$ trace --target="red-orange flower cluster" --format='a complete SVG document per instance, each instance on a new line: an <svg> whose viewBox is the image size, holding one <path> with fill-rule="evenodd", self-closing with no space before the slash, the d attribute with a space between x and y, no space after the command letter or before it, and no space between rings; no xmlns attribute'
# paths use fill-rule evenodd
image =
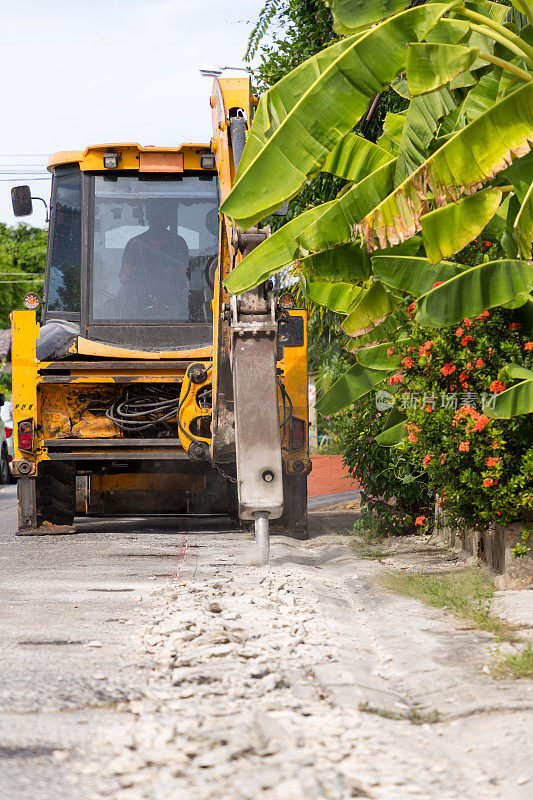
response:
<svg viewBox="0 0 533 800"><path fill-rule="evenodd" d="M473 321L468 318L463 319L463 323L465 327L469 327L473 325Z"/></svg>
<svg viewBox="0 0 533 800"><path fill-rule="evenodd" d="M430 340L427 340L419 349L419 356L423 356L426 355L434 344L434 341Z"/></svg>
<svg viewBox="0 0 533 800"><path fill-rule="evenodd" d="M403 359L402 358L402 363L406 369L408 369L412 368L413 364L412 359L408 356Z"/></svg>
<svg viewBox="0 0 533 800"><path fill-rule="evenodd" d="M444 283L443 281L438 281L434 283L432 289L436 288Z"/></svg>
<svg viewBox="0 0 533 800"><path fill-rule="evenodd" d="M468 452L470 448L470 444L468 441L464 441L459 443L459 451L464 452Z"/></svg>
<svg viewBox="0 0 533 800"><path fill-rule="evenodd" d="M448 363L443 366L443 367L441 371L444 376L448 376L454 373L456 369L455 365L451 364L452 363Z"/></svg>
<svg viewBox="0 0 533 800"><path fill-rule="evenodd" d="M461 343L463 346L467 346L470 342L474 340L473 336L469 334L466 335L461 338Z"/></svg>
<svg viewBox="0 0 533 800"><path fill-rule="evenodd" d="M533 350L533 341L529 341L524 345L524 349L525 351L529 351Z"/></svg>
<svg viewBox="0 0 533 800"><path fill-rule="evenodd" d="M477 320L482 320L488 317L489 316L489 312L490 311L486 310L476 317Z"/></svg>
<svg viewBox="0 0 533 800"><path fill-rule="evenodd" d="M482 368L484 365L484 363L482 359L480 358L478 358L475 364L475 367L478 368Z"/></svg>
<svg viewBox="0 0 533 800"><path fill-rule="evenodd" d="M487 488L496 485L497 482L491 478L485 478L483 481L483 486Z"/></svg>
<svg viewBox="0 0 533 800"><path fill-rule="evenodd" d="M424 467L427 467L431 461L431 456L430 454L426 454L423 459L423 463Z"/></svg>
<svg viewBox="0 0 533 800"><path fill-rule="evenodd" d="M407 311L407 312L410 316L411 315L414 313L415 309L415 303L414 301L408 306Z"/></svg>
<svg viewBox="0 0 533 800"><path fill-rule="evenodd" d="M422 526L424 523L426 518L425 515L419 515L415 520L415 525L418 526Z"/></svg>
<svg viewBox="0 0 533 800"><path fill-rule="evenodd" d="M464 332L464 330L462 327L458 327L455 333L456 337L460 337L463 336Z"/></svg>
<svg viewBox="0 0 533 800"><path fill-rule="evenodd" d="M403 375L400 373L396 373L390 377L389 381L390 385L395 385L395 384L403 382Z"/></svg>
<svg viewBox="0 0 533 800"><path fill-rule="evenodd" d="M508 327L509 327L509 330L514 331L520 330L522 326L521 323L517 322L511 322Z"/></svg>
<svg viewBox="0 0 533 800"><path fill-rule="evenodd" d="M496 467L500 465L501 463L501 458L493 457L489 457L486 462L486 466L490 468L491 467Z"/></svg>
<svg viewBox="0 0 533 800"><path fill-rule="evenodd" d="M395 347L392 347L388 348L386 352L387 352L387 356L390 357L395 353Z"/></svg>
<svg viewBox="0 0 533 800"><path fill-rule="evenodd" d="M504 391L506 387L505 383L501 381L498 380L494 380L490 385L490 390L494 393L499 393Z"/></svg>

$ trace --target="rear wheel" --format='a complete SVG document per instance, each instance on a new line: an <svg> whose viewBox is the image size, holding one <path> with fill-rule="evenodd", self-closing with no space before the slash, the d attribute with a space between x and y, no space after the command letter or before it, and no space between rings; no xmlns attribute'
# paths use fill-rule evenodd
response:
<svg viewBox="0 0 533 800"><path fill-rule="evenodd" d="M36 511L37 525L41 526L45 521L56 525L72 525L75 511L76 493L75 481L76 477L75 463L71 462L50 461L41 463L38 477L36 483Z"/></svg>
<svg viewBox="0 0 533 800"><path fill-rule="evenodd" d="M10 482L10 478L9 459L7 449L5 446L2 449L0 459L0 484L5 485Z"/></svg>

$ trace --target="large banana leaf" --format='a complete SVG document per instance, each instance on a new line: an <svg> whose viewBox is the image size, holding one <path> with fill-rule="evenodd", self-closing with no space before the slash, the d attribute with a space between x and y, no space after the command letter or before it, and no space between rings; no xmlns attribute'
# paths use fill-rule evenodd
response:
<svg viewBox="0 0 533 800"><path fill-rule="evenodd" d="M472 194L498 173L505 169L512 159L524 156L530 151L533 138L533 82L529 82L503 99L453 136L389 196L361 220L356 226L356 231L364 236L369 250L404 241L420 229L420 217L429 211L428 195L432 196L435 206L457 199L461 193Z"/></svg>
<svg viewBox="0 0 533 800"><path fill-rule="evenodd" d="M349 341L345 344L345 348L348 352L355 351L364 346L374 343L383 343L391 339L395 339L400 336L401 326L400 314L397 312L393 312L382 322L377 325L371 325L366 328L352 334Z"/></svg>
<svg viewBox="0 0 533 800"><path fill-rule="evenodd" d="M396 168L394 179L395 185L399 185L416 169L423 164L427 156L428 148L435 135L439 121L453 110L456 106L455 99L447 86L441 89L412 99L404 119L397 155Z"/></svg>
<svg viewBox="0 0 533 800"><path fill-rule="evenodd" d="M388 415L382 432L375 437L375 441L380 445L390 447L398 445L406 435L406 428L405 424L407 417L397 406L393 406Z"/></svg>
<svg viewBox="0 0 533 800"><path fill-rule="evenodd" d="M456 203L451 203L422 216L420 220L423 239L427 256L431 264L437 264L445 258L460 250L481 233L485 226L497 211L502 197L502 192L494 187L463 198Z"/></svg>
<svg viewBox="0 0 533 800"><path fill-rule="evenodd" d="M224 285L229 292L236 294L243 292L259 284L272 274L293 261L298 250L298 246L295 237L315 219L319 217L337 201L330 201L307 211L290 221L257 247L236 266L224 281Z"/></svg>
<svg viewBox="0 0 533 800"><path fill-rule="evenodd" d="M305 295L308 299L337 313L348 314L356 301L358 296L364 291L361 287L351 283L337 282L308 281L304 279L302 282L302 289Z"/></svg>
<svg viewBox="0 0 533 800"><path fill-rule="evenodd" d="M254 132L255 120L250 135L256 138L252 159L245 150L234 188L221 206L222 212L235 220L241 227L246 228L280 206L282 202L293 197L307 179L318 171L335 145L351 130L367 109L369 101L405 67L406 44L421 40L447 8L446 4L430 4L409 9L387 20L356 39L310 84L301 80L301 73L291 73L283 80L291 83L292 94L300 98L289 108L274 100L277 92L276 85L269 90L270 102L276 112L278 125L272 133L265 134L266 110L259 120L263 128L259 137ZM265 135L267 140L258 152L257 145ZM280 180L272 180L273 176L279 176Z"/></svg>
<svg viewBox="0 0 533 800"><path fill-rule="evenodd" d="M392 191L395 166L395 161L391 161L379 168L350 189L341 197L329 203L327 208L323 205L324 213L313 220L296 235L299 244L302 249L310 252L325 250L338 244L350 241L353 237L353 225L373 208L383 198Z"/></svg>
<svg viewBox="0 0 533 800"><path fill-rule="evenodd" d="M399 301L390 294L378 280L370 285L370 288L360 295L342 324L342 328L348 336L358 335L358 332L367 328L372 325L375 326L381 322L398 307Z"/></svg>
<svg viewBox="0 0 533 800"><path fill-rule="evenodd" d="M531 377L523 380L501 393L493 400L488 400L484 406L484 412L490 417L494 418L507 419L522 414L533 413L533 373L530 373Z"/></svg>
<svg viewBox="0 0 533 800"><path fill-rule="evenodd" d="M356 356L358 363L365 367L389 371L398 367L400 363L400 355L393 353L390 357L386 352L391 349L395 349L393 341L386 342L361 348L356 351Z"/></svg>
<svg viewBox="0 0 533 800"><path fill-rule="evenodd" d="M440 286L431 290L419 298L416 304L416 321L423 325L437 328L456 323L466 317L473 317L485 310L508 302L521 292L527 291L533 283L533 265L522 261L506 259L486 263L466 269Z"/></svg>
<svg viewBox="0 0 533 800"><path fill-rule="evenodd" d="M368 25L391 15L409 6L409 0L326 0L326 5L330 6L333 17L335 31L342 33L358 29L364 25Z"/></svg>
<svg viewBox="0 0 533 800"><path fill-rule="evenodd" d="M318 412L323 415L328 416L335 414L349 406L356 400L369 392L378 384L386 379L390 373L379 370L374 370L363 367L359 364L355 364L342 376L332 386L318 402L316 407Z"/></svg>
<svg viewBox="0 0 533 800"><path fill-rule="evenodd" d="M469 69L479 56L479 49L456 44L419 43L412 43L408 48L406 62L406 74L410 95L415 96L432 91L446 84L460 73Z"/></svg>
<svg viewBox="0 0 533 800"><path fill-rule="evenodd" d="M388 111L386 115L383 126L383 132L377 141L377 145L389 152L393 158L398 151L405 121L405 114L402 114Z"/></svg>
<svg viewBox="0 0 533 800"><path fill-rule="evenodd" d="M461 265L450 262L443 262L436 266L432 266L426 258L389 255L372 255L372 264L374 275L387 285L391 287L408 293L416 297L423 295L432 290L435 283L448 281L461 273L465 268Z"/></svg>
<svg viewBox="0 0 533 800"><path fill-rule="evenodd" d="M314 254L300 261L300 267L307 279L314 280L351 282L369 278L371 271L371 265L368 253L357 244L348 244Z"/></svg>
<svg viewBox="0 0 533 800"><path fill-rule="evenodd" d="M513 77L510 73L506 72L499 68L496 68L481 77L478 83L474 88L470 90L463 104L463 110L469 122L475 119L496 103L502 97L506 94L509 86Z"/></svg>
<svg viewBox="0 0 533 800"><path fill-rule="evenodd" d="M348 133L331 152L322 166L321 170L338 176L354 182L358 182L381 166L391 161L393 157L390 152L362 137L352 133Z"/></svg>
<svg viewBox="0 0 533 800"><path fill-rule="evenodd" d="M261 97L254 116L253 124L247 135L246 145L240 161L236 177L237 181L253 162L267 142L297 102L301 94L314 84L317 79L338 57L342 53L350 47L357 37L352 36L337 42L308 59L275 84L275 91L265 92Z"/></svg>
<svg viewBox="0 0 533 800"><path fill-rule="evenodd" d="M516 230L518 234L523 252L526 258L531 258L533 234L533 184L532 182L522 204L513 226Z"/></svg>

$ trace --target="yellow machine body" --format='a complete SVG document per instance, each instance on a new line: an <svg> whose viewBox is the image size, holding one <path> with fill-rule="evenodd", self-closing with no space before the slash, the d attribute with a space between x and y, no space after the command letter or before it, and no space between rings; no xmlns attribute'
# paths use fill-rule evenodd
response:
<svg viewBox="0 0 533 800"><path fill-rule="evenodd" d="M144 513L180 513L212 509L206 495L221 497L221 490L209 483L217 478L232 484L230 424L225 423L224 448L217 445L217 425L223 429L221 408L231 409L231 400L219 373L230 361L230 336L226 309L230 299L221 282L243 256L231 245L232 223L219 215L218 234L218 259L214 273L210 316L203 327L211 327L211 341L199 345L164 341L162 345L140 346L139 332L132 326L132 341L106 341L104 333L96 335L81 310L81 325L65 322L69 338L60 354L39 358L40 328L35 311L17 310L12 313L13 359L14 474L19 478L19 525L21 532L38 527L49 514L51 524L59 524L63 518L50 512L60 464L71 492L70 468L77 483L76 514ZM55 177L73 168L84 174L112 181L122 174L149 180L209 176L218 181L220 202L233 186L235 172L228 122L234 109L240 109L250 125L255 104L248 79L216 80L211 101L213 116L213 138L209 144L186 144L174 148L144 147L132 143L90 146L84 151L54 153L48 167ZM299 329L295 341L278 341L277 371L284 390L278 394L284 474L304 476L309 471L308 448L307 333L306 311L292 309L282 312L286 330ZM117 426L109 410L126 391L134 391L136 386L156 393L161 388L178 402L175 434L138 439ZM89 217L92 200L82 212L81 235L82 246L95 224ZM56 323L52 314L45 298L45 327ZM104 159L110 155L118 160L114 170L104 169ZM81 293L87 280L81 258Z"/></svg>

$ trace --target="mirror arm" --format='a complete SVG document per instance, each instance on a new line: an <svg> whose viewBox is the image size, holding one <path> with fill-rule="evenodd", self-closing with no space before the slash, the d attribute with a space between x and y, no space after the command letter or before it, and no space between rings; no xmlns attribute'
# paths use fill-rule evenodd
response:
<svg viewBox="0 0 533 800"><path fill-rule="evenodd" d="M40 197L34 197L32 196L31 200L39 200L44 203L45 209L45 223L49 223L49 210L48 205L44 199Z"/></svg>

